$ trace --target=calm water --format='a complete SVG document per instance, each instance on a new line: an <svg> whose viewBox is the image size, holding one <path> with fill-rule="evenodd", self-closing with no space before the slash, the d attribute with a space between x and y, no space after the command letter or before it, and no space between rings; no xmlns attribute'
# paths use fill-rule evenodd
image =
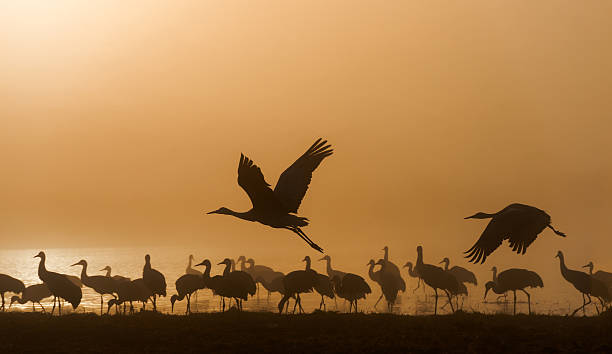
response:
<svg viewBox="0 0 612 354"><path fill-rule="evenodd" d="M81 266L71 267L70 265L84 258L88 261L88 275L106 274L98 271L108 265L112 267L114 275L122 275L135 279L141 277L145 252L151 254L153 267L165 275L168 286L168 297L162 298L158 301L158 307L163 312L170 312L170 295L176 293L174 284L177 278L184 274L190 253L187 249L169 248L148 250L131 248L93 248L89 249L64 248L45 250L47 257L46 265L48 270L80 276ZM556 288L545 288L528 290L532 296L532 310L537 313L550 314L566 314L582 303L581 294L567 286L561 291ZM37 273L38 259L32 257L38 253L38 249L25 249L21 250L0 250L0 273L5 273L22 280L27 285L40 283ZM400 295L394 311L405 314L427 314L433 311L433 293L432 289L412 291L417 285L416 280L403 273L408 290ZM488 273L486 278L480 275L478 287L468 286L469 296L463 302L463 309L467 311L477 311L487 313L512 313L512 295L508 296L509 304L495 303L496 294L489 294L488 299L491 303L483 303L484 283L492 277ZM275 311L280 296L274 293L268 301L266 290L262 288L259 298L254 297L243 303L246 311ZM210 290L200 290L197 303L192 305L193 312L210 312L219 310L219 297L213 297ZM375 311L374 304L380 295L380 288L366 276L368 268L360 264L361 275L367 280L373 291L366 300L359 303L360 311L370 312ZM99 312L100 296L91 289L84 287L82 301L77 312ZM214 250L208 255L195 255L197 264L206 257L213 263L212 275L221 273L224 267L215 265L226 257ZM286 260L265 264L285 273L303 268L304 263ZM320 296L315 294L304 294L302 298L304 309L309 312L319 307ZM344 311L348 308L343 300L334 301L326 298L327 309ZM517 311L527 313L527 307L525 295L520 293ZM325 273L324 262L313 262L313 268L320 272ZM31 304L20 305L16 303L12 308L31 312ZM175 313L184 313L186 300L176 304ZM52 308L52 299L45 299L42 304L47 308ZM378 306L379 311L387 310L383 299ZM338 264L333 264L336 269L351 269ZM439 313L450 311L448 306ZM105 295L105 304L111 297ZM235 259L240 255L232 255ZM447 301L441 300L441 305ZM589 312L595 312L593 307Z"/></svg>

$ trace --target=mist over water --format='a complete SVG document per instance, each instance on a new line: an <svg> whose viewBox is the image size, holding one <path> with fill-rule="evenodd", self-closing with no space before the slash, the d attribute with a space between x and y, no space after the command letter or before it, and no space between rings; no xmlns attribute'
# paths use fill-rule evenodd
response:
<svg viewBox="0 0 612 354"><path fill-rule="evenodd" d="M47 258L46 267L52 271L79 276L81 268L69 266L82 259L88 262L88 275L105 275L98 271L108 265L112 267L112 274L125 276L134 279L142 277L145 253L152 255L152 267L162 272L166 278L168 296L157 301L160 312L170 313L170 296L176 293L174 284L177 278L185 273L189 254L195 254L195 265L207 257L213 264L211 275L221 274L225 266L216 264L227 257L236 259L241 255L227 249L213 249L197 251L182 247L161 248L66 248L46 249ZM565 315L583 302L580 294L561 278L558 267L558 261L551 257L552 271L543 272L535 267L528 268L542 275L545 288L527 289L532 296L532 309L533 313ZM487 313L512 313L512 293L508 293L507 304L495 302L497 295L490 292L487 298L488 303L483 303L484 284L493 277L489 270L494 264L488 262L484 265L469 265L457 256L451 262L469 269L475 273L478 279L478 287L468 285L469 296L463 302L463 310ZM371 258L377 259L382 257L382 252L372 252L369 258L358 255L346 255L336 258L332 257L332 265L334 269L356 273L365 278L372 290L365 300L359 301L359 310L366 312L386 311L386 304L383 298L375 311L374 304L381 293L379 286L368 278L367 261ZM40 249L16 249L12 250L0 250L0 268L2 272L22 280L26 286L41 282L37 276L38 259L33 258ZM399 295L394 313L417 315L432 314L434 301L432 289L428 288L424 294L422 287L413 292L417 285L416 279L409 276L406 268L402 268L402 275L407 285L407 291ZM255 258L256 264L266 265L284 273L304 268L305 263L300 261L305 256L294 256L293 252L263 255L256 257L245 252L244 256ZM267 290L260 286L260 294L243 303L246 311L277 311L280 294L273 294L268 301ZM192 308L193 312L206 312L219 311L219 296L213 296L210 289L198 291L198 301L193 300ZM84 286L82 304L77 308L77 312L99 312L100 304L99 294ZM390 260L400 267L407 261L416 262L413 250L403 252L391 249ZM320 300L319 294L303 294L302 301L305 311L310 312L318 308ZM342 299L335 301L326 298L327 310L347 311L348 307ZM319 262L320 255L311 253L312 268L325 275L325 262ZM518 291L517 313L528 313L525 295ZM174 314L184 314L186 301L176 303ZM22 305L14 304L12 308L31 312L31 303ZM50 298L42 301L45 308L50 309L53 303ZM438 263L431 258L425 255L425 263ZM446 300L441 295L439 305L445 304ZM440 314L451 312L448 305ZM405 253L411 256L398 257L393 255ZM105 312L107 302L111 297L105 296ZM589 307L587 311L593 313L595 308ZM136 309L140 309L140 304L135 304ZM146 309L152 309L150 302ZM498 266L500 271L507 268Z"/></svg>

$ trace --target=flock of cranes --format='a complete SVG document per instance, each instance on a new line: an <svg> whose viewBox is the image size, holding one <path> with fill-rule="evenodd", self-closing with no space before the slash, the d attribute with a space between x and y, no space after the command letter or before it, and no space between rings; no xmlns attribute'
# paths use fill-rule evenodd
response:
<svg viewBox="0 0 612 354"><path fill-rule="evenodd" d="M319 261L326 261L326 275L314 271L309 255L304 258L305 268L284 274L269 267L257 264L251 258L239 257L240 269L235 269L236 263L228 258L217 264L225 266L222 274L210 276L212 264L208 258L195 265L191 254L185 273L174 283L177 293L170 297L173 311L176 301L187 300L186 314L191 313L191 296L199 290L210 289L214 295L220 296L220 309L225 312L226 300L234 301L237 309L242 310L244 301L255 295L260 284L269 294L278 292L282 297L277 307L280 312L288 312L290 300L294 301L293 311L304 312L300 294L315 292L321 296L319 308L326 309L325 297L332 299L340 298L349 302L349 312L358 310L358 301L373 292L364 278L356 274L333 269L330 255L324 255ZM146 255L141 278L133 280L117 275L111 276L111 267L105 267L106 275L87 275L87 261L81 260L72 266L82 266L80 278L47 270L45 265L46 255L42 251L34 257L40 258L38 275L42 283L27 287L20 281L7 275L0 274L1 310L5 310L4 293L9 292L23 295L11 297L11 302L39 304L46 297L54 297L52 314L57 303L61 314L62 301L67 301L76 310L82 299L82 286L89 287L100 295L100 312L103 313L105 294L113 297L108 303L108 311L114 306L130 305L130 312L134 312L133 301L141 301L144 308L150 299L155 312L158 298L167 296L167 287L164 275L152 267L150 255ZM323 249L309 238L302 229L309 224L309 219L297 215L299 207L307 191L314 171L326 157L332 155L333 151L327 141L318 138L310 148L282 173L273 190L265 180L260 168L248 157L241 155L238 167L238 183L251 200L252 208L245 212L237 212L224 207L208 213L229 215L248 221L255 221L274 228L290 230L301 238L312 248L323 254ZM514 252L524 255L527 249L547 227L559 236L567 236L552 226L550 217L545 211L529 205L514 203L495 213L479 212L464 219L491 219L478 240L465 253L470 262L483 263L506 239ZM444 268L425 262L423 248L418 245L416 263L405 262L409 275L432 289L435 295L434 314L437 314L440 295L446 296L452 312L459 306L458 298L468 294L467 284L478 285L475 275L467 269L457 266L449 267L450 258L443 258ZM573 311L573 315L593 302L592 298L599 300L602 309L609 307L612 300L612 273L600 271L593 274L593 262L583 266L590 269L588 273L566 268L563 253L558 251L562 276L582 294L584 304ZM406 284L397 265L389 260L389 248L384 247L384 257L375 262L373 258L367 263L369 279L379 286L381 294L374 307L384 298L391 312L399 294L406 291ZM485 284L485 300L489 291L504 295L512 290L514 297L514 313L516 313L516 292L521 291L527 296L528 310L531 314L531 297L526 288L544 287L544 283L537 273L524 269L508 269L497 274L497 268L493 267L493 279Z"/></svg>
<svg viewBox="0 0 612 354"><path fill-rule="evenodd" d="M233 304L240 312L243 308L243 302L256 295L259 285L268 292L268 300L272 293L280 293L281 299L277 306L279 313L289 312L289 303L293 301L293 312L303 313L302 294L314 293L321 297L318 309L326 310L326 300L342 299L349 303L349 312L358 312L358 301L378 291L369 286L374 283L380 291L380 296L375 304L374 310L382 298L387 303L387 312L392 312L400 293L406 291L406 284L399 269L389 258L389 249L385 247L383 257L377 260L371 259L366 264L370 284L360 275L332 268L332 258L328 254L317 260L324 263L325 274L313 270L311 257L307 256L303 259L304 267L285 274L270 267L258 264L251 258L241 256L235 261L227 257L217 264L223 268L222 274L211 276L212 264L208 258L194 265L194 258L190 255L186 272L175 281L176 293L170 297L172 313L177 302L186 300L186 314L192 313L192 296L198 291L208 289L215 295L219 296L219 310L224 311ZM152 267L150 255L146 255L141 278L133 280L127 277L111 274L111 267L102 268L106 275L88 275L87 260L81 260L71 266L81 266L80 282L86 287L93 289L100 297L100 314L104 313L104 296L111 297L107 304L107 315L114 306L119 313L123 304L123 312L134 313L134 302L141 302L144 311L149 300L156 312L158 296L165 297L168 291L164 274ZM25 287L22 281L0 273L0 294L2 298L1 310L5 311L5 293L22 294L12 296L10 306L14 303L25 304L30 301L34 312L36 303L45 311L41 303L43 299L53 297L52 315L57 304L61 315L62 301L69 302L75 310L81 302L82 290L68 275L46 270L46 253L41 252L34 257L40 257L38 275L42 283ZM443 267L426 262L423 247L419 245L416 249L416 263L406 262L404 266L407 275L431 288L434 294L433 315L438 313L440 296L444 296L445 306L449 305L453 312L460 306L458 299L468 294L468 286L476 287L478 282L474 273L462 267L450 265L450 259L446 257L439 262ZM597 312L610 306L612 299L612 274L600 270L594 273L592 261L583 268L589 268L589 273L571 269L566 266L563 253L559 251L555 257L559 258L561 275L582 294L583 304L572 312L572 316L581 310L586 315L586 307L598 301ZM527 296L528 314L532 314L530 288L544 287L544 282L538 274L530 270L513 268L498 272L497 267L492 267L492 280L484 285L484 300L491 291L504 297L509 292L513 293L513 313L516 314L517 300L517 290Z"/></svg>

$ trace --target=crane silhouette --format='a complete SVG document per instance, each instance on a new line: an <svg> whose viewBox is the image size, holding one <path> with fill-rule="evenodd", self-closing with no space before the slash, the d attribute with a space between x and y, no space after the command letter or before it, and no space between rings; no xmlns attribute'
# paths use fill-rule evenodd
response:
<svg viewBox="0 0 612 354"><path fill-rule="evenodd" d="M261 283L261 280L265 280L268 283L272 282L278 276L278 272L275 271L270 267L262 265L256 265L253 258L243 260L243 264L245 263L249 265L249 267L244 269L247 273L249 273L256 282L256 284ZM260 281L256 280L260 278ZM270 293L268 293L269 298Z"/></svg>
<svg viewBox="0 0 612 354"><path fill-rule="evenodd" d="M377 264L373 259L370 259L366 266L368 266L368 275L371 280L378 284L381 289L381 294L382 292L382 283L381 276L382 270L380 269L376 271L374 271L374 269Z"/></svg>
<svg viewBox="0 0 612 354"><path fill-rule="evenodd" d="M204 289L206 287L205 280L202 273L198 272L198 274L185 274L178 278L175 283L175 287L178 294L171 296L171 307L172 313L176 301L181 301L186 298L187 300L186 314L191 314L191 304L190 300L193 293L200 289Z"/></svg>
<svg viewBox="0 0 612 354"><path fill-rule="evenodd" d="M398 279L400 286L400 290L404 292L405 292L406 288L406 285L404 280L401 276L400 270L399 269L394 263L389 260L389 250L388 246L385 246L382 250L384 251L384 255L383 258L384 262L386 265L384 268L386 272L390 272L395 275Z"/></svg>
<svg viewBox="0 0 612 354"><path fill-rule="evenodd" d="M519 254L524 254L529 246L546 227L550 228L556 234L560 236L565 237L564 233L557 230L552 226L550 216L544 211L529 205L515 203L509 205L500 211L492 214L479 212L464 219L482 219L491 218L491 220L477 241L470 249L465 252L466 258L470 258L469 262L478 263L484 263L487 257L500 246L503 241L507 239L512 250Z"/></svg>
<svg viewBox="0 0 612 354"><path fill-rule="evenodd" d="M415 269L414 270L412 262L409 261L405 263L403 267L406 268L408 268L408 273L412 278L416 278L417 280L417 287L412 291L414 292L419 288L422 280L419 276ZM425 291L425 289L423 286L423 290Z"/></svg>
<svg viewBox="0 0 612 354"><path fill-rule="evenodd" d="M81 277L81 282L86 286L91 288L99 294L100 294L100 313L102 316L103 310L103 297L105 294L112 295L114 298L117 291L117 287L118 283L112 278L104 276L87 276L87 268L88 264L84 259L79 261L71 266L75 266L79 265L82 266Z"/></svg>
<svg viewBox="0 0 612 354"><path fill-rule="evenodd" d="M192 268L192 263L194 259L194 257L192 253L189 257L188 264L185 271L185 274L190 274L200 276L203 274L196 269ZM197 309L198 296L198 292L196 289L195 294L195 299L196 307ZM190 305L191 295L190 296L188 300L189 305Z"/></svg>
<svg viewBox="0 0 612 354"><path fill-rule="evenodd" d="M160 272L152 268L151 264L150 255L147 254L145 257L145 264L143 268L143 276L142 278L147 288L151 291L152 295L153 310L156 312L157 308L156 304L157 296L166 296L166 291L167 287L164 275Z"/></svg>
<svg viewBox="0 0 612 354"><path fill-rule="evenodd" d="M335 299L334 288L333 290L333 285L329 277L325 275L312 270L316 273L316 280L315 284L314 289L317 293L321 295L321 300L319 308L320 311L322 307L325 312L326 306L324 299L324 295L331 299ZM311 260L309 256L306 256L306 270L311 269Z"/></svg>
<svg viewBox="0 0 612 354"><path fill-rule="evenodd" d="M594 266L592 261L587 264L588 265L583 266L583 268L589 268L589 273L593 278L597 279L605 284L606 284L607 287L612 289L612 273L600 270L594 273L593 274L593 270Z"/></svg>
<svg viewBox="0 0 612 354"><path fill-rule="evenodd" d="M220 306L221 311L221 303L223 306L222 311L226 310L225 309L225 298L227 294L224 287L225 283L222 275L216 275L212 277L210 276L211 268L212 268L210 260L206 259L195 266L205 266L205 270L202 274L205 286L213 291L213 295L217 295L221 297Z"/></svg>
<svg viewBox="0 0 612 354"><path fill-rule="evenodd" d="M437 315L438 289L443 290L446 294L452 310L454 313L454 308L451 299L451 294L459 293L459 286L455 277L441 268L430 264L425 264L423 261L423 253L422 246L417 246L417 260L415 268L416 271L425 283L434 289L435 295L434 315Z"/></svg>
<svg viewBox="0 0 612 354"><path fill-rule="evenodd" d="M313 171L317 168L324 158L331 155L333 151L326 142L319 139L287 169L281 175L273 191L265 180L260 168L247 157L241 154L238 170L238 183L248 195L252 203L252 209L246 212L238 212L222 207L207 214L217 214L230 215L248 221L255 221L271 227L287 229L295 233L313 248L322 253L323 249L313 242L301 229L309 224L307 218L297 216L298 209L311 181Z"/></svg>
<svg viewBox="0 0 612 354"><path fill-rule="evenodd" d="M63 299L67 301L72 305L73 309L76 309L80 303L82 298L82 293L81 288L76 285L64 274L48 271L45 266L46 258L45 252L41 251L33 258L40 258L38 270L38 276L49 289L54 297L54 303L51 314L53 314L55 307L55 301L58 299ZM59 313L61 316L61 302L58 301Z"/></svg>
<svg viewBox="0 0 612 354"><path fill-rule="evenodd" d="M332 269L332 263L330 255L326 255L319 259L319 261L321 261L325 260L326 262L326 270L328 277L332 278L337 275L340 279L347 273L342 271Z"/></svg>
<svg viewBox="0 0 612 354"><path fill-rule="evenodd" d="M365 299L366 295L371 293L371 288L361 276L351 273L347 273L344 277L334 276L332 279L337 296L349 301L349 314L354 307L356 314L358 311L357 303L359 299Z"/></svg>
<svg viewBox="0 0 612 354"><path fill-rule="evenodd" d="M46 311L40 301L44 299L52 296L52 294L44 283L36 284L26 287L22 294L22 296L20 297L16 295L11 298L10 308L14 302L24 305L28 302L32 302L32 309L35 313L35 304L38 303L41 307L44 313Z"/></svg>
<svg viewBox="0 0 612 354"><path fill-rule="evenodd" d="M224 297L233 298L236 302L238 310L242 310L242 300L248 300L248 295L255 296L256 288L255 283L252 278L248 273L241 271L231 271L232 263L229 258L226 258L217 265L224 265L226 266L223 273L221 286L220 288L221 292L220 295Z"/></svg>
<svg viewBox="0 0 612 354"><path fill-rule="evenodd" d="M0 274L0 294L2 298L2 303L1 308L4 313L5 309L5 298L4 296L6 292L12 292L10 293L20 294L24 292L25 286L23 282L17 279L5 274Z"/></svg>
<svg viewBox="0 0 612 354"><path fill-rule="evenodd" d="M445 264L444 270L449 272L454 275L457 280L461 283L468 283L472 284L476 286L477 284L477 280L475 274L465 268L458 266L454 266L449 269L449 265L450 261L448 257L446 257L440 262Z"/></svg>
<svg viewBox="0 0 612 354"><path fill-rule="evenodd" d="M504 294L509 291L513 291L514 297L514 301L513 314L516 314L516 291L520 290L526 294L528 301L528 310L531 315L530 294L524 289L528 287L535 288L544 286L541 277L535 272L524 269L513 268L502 271L498 276L495 269L494 281L490 281L485 284L485 288L484 299L486 299L487 293L491 290L498 294Z"/></svg>
<svg viewBox="0 0 612 354"><path fill-rule="evenodd" d="M402 285L397 276L393 272L387 271L386 267L389 267L389 263L383 260L379 260L376 264L381 266L379 275L381 290L387 303L388 312L392 312L393 307L397 299L398 293L401 289Z"/></svg>
<svg viewBox="0 0 612 354"><path fill-rule="evenodd" d="M117 282L131 281L132 280L128 277L126 277L119 275L111 275L112 269L110 266L107 266L100 270L101 271L106 271L106 272L105 276L111 278Z"/></svg>
<svg viewBox="0 0 612 354"><path fill-rule="evenodd" d="M612 299L605 284L586 273L570 269L566 266L563 253L560 250L555 257L560 259L560 268L563 278L573 285L578 291L582 293L583 301L583 305L574 310L570 316L574 316L581 308L583 310L583 314L586 315L585 306L592 303L591 295L598 297L602 303L603 307L604 301L608 302ZM588 303L586 300L588 297Z"/></svg>
<svg viewBox="0 0 612 354"><path fill-rule="evenodd" d="M108 300L107 314L113 305L120 306L118 305L124 304L124 314L125 312L125 303L130 302L130 313L134 313L133 301L140 301L143 305L142 310L144 310L148 299L154 295L145 284L143 278L139 278L134 280L121 282L118 285L117 293L119 297Z"/></svg>
<svg viewBox="0 0 612 354"><path fill-rule="evenodd" d="M316 272L311 269L306 257L301 261L307 262L306 265L305 270L299 270L288 273L283 279L284 294L278 305L279 312L281 314L286 303L288 311L288 305L287 301L291 298L295 298L294 313L297 305L299 307L299 311L303 312L300 295L301 293L312 292L317 282L317 277Z"/></svg>
<svg viewBox="0 0 612 354"><path fill-rule="evenodd" d="M267 290L268 294L268 301L271 293L277 292L282 295L284 295L285 291L284 289L283 280L285 276L282 272L275 272L276 276L272 280L268 281L264 278L258 277L260 278L255 279L256 282L261 284Z"/></svg>

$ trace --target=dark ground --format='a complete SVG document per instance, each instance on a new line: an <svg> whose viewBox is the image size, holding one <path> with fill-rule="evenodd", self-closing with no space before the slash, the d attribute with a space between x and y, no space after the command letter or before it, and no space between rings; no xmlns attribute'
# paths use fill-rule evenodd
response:
<svg viewBox="0 0 612 354"><path fill-rule="evenodd" d="M161 315L148 312L129 316L99 316L91 314L73 314L60 317L29 313L0 313L0 353L45 352L97 352L101 353L144 352L274 352L296 353L343 352L349 353L362 352L475 352L480 353L519 352L601 352L612 353L612 313L586 318L579 317L486 315L461 313L439 316L407 316L380 314L357 314L317 313L302 315L281 315L270 313L229 312L225 313L197 314L189 316Z"/></svg>

